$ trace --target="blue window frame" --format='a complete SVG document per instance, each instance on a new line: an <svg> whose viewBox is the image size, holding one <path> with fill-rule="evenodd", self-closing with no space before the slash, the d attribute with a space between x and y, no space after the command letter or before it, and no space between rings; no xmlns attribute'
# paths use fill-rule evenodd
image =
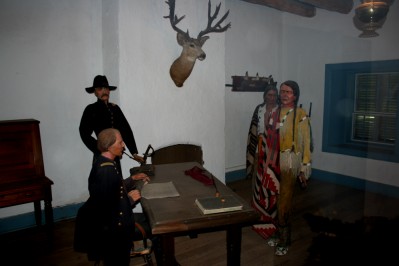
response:
<svg viewBox="0 0 399 266"><path fill-rule="evenodd" d="M399 60L378 61L332 64L325 64L325 85L323 131L322 151L327 152L394 162L399 162L399 145L398 141L399 129L399 83ZM374 107L381 105L386 97L390 98L390 110Z"/></svg>

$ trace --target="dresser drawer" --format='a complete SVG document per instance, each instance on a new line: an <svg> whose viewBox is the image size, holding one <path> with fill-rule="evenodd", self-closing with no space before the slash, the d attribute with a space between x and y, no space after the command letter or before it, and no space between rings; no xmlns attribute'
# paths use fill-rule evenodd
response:
<svg viewBox="0 0 399 266"><path fill-rule="evenodd" d="M45 192L44 188L40 187L34 187L36 188L22 189L24 188L18 189L16 189L12 191L0 191L0 207L4 207L21 204L37 201L44 200L45 198Z"/></svg>

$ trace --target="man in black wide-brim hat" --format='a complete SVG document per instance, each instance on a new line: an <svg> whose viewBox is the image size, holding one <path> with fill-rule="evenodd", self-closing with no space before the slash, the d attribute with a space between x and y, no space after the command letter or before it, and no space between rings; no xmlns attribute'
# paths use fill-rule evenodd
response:
<svg viewBox="0 0 399 266"><path fill-rule="evenodd" d="M103 129L110 128L114 128L119 130L126 145L135 160L139 162L143 162L143 157L139 156L133 132L128 122L119 106L109 102L110 95L110 91L116 90L117 86L110 86L106 77L102 75L97 75L93 81L93 86L85 88L86 92L90 94L94 93L97 98L96 102L88 105L85 109L82 116L79 128L80 135L82 140L89 150L93 152L95 159L100 153L97 147L97 140L92 135L93 131L97 137ZM121 170L119 158L116 161L120 170Z"/></svg>

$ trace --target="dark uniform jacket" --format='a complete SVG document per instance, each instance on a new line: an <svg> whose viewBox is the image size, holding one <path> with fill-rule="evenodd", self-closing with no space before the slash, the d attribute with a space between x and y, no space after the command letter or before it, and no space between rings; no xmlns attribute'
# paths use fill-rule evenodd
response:
<svg viewBox="0 0 399 266"><path fill-rule="evenodd" d="M97 136L101 131L108 128L114 128L119 130L124 141L131 154L137 154L138 152L133 132L128 122L119 106L115 104L111 103L106 104L98 98L97 102L88 105L85 109L82 116L79 128L81 138L85 145L96 155L100 153L97 148L97 140L92 135L93 131Z"/></svg>
<svg viewBox="0 0 399 266"><path fill-rule="evenodd" d="M114 161L100 155L96 158L89 176L89 189L90 197L79 210L76 220L75 231L74 247L76 251L87 253L89 260L99 260L111 253L116 254L124 254L120 256L129 256L130 249L132 246L134 234L134 216L132 210L134 203L128 197L127 192L135 188L135 182L130 178L123 180L121 173L118 170Z"/></svg>

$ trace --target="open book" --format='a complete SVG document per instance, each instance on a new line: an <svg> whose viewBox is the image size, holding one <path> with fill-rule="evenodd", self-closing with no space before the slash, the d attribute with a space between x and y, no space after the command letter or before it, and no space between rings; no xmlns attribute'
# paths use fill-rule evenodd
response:
<svg viewBox="0 0 399 266"><path fill-rule="evenodd" d="M180 196L174 185L172 181L168 182L160 183L149 183L143 186L141 193L142 197L148 199L161 198L176 197Z"/></svg>
<svg viewBox="0 0 399 266"><path fill-rule="evenodd" d="M235 196L231 195L224 195L226 196L214 197L210 197L198 198L194 201L203 214L210 214L228 212L233 211L242 210L243 206L242 204Z"/></svg>

